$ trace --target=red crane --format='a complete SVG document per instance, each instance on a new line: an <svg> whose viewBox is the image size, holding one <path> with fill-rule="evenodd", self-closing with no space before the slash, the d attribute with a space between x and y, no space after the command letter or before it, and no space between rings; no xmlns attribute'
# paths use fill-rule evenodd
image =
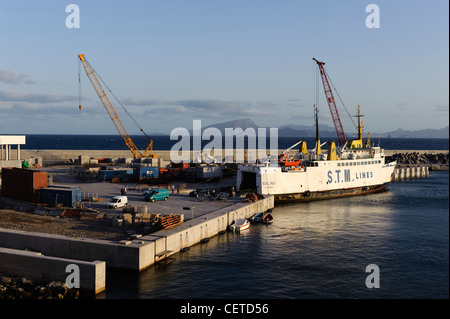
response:
<svg viewBox="0 0 450 319"><path fill-rule="evenodd" d="M324 68L325 63L321 62L314 58L313 59L318 65L320 72L325 93L326 98L333 120L340 145L343 146L347 142L342 125L337 108L328 78L326 72Z"/></svg>

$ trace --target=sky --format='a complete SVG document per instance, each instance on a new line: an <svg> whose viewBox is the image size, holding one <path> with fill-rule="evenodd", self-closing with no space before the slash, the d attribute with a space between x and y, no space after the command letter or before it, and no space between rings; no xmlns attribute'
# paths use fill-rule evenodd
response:
<svg viewBox="0 0 450 319"><path fill-rule="evenodd" d="M251 119L261 127L279 127L283 125L313 125L313 104L319 104L319 121L327 126L333 124L313 57L325 63L326 70L350 114L355 114L357 105L361 105L366 131L386 132L398 129L415 130L430 128L440 129L449 124L449 4L447 0L422 1L378 0L365 1L237 0L150 0L108 1L0 0L0 134L118 134L82 67L81 74L82 111L79 111L78 54L82 53L114 94L148 135L170 132L177 127L192 129L192 120L201 120L203 126L238 119ZM139 134L139 129L107 90L109 97L129 134ZM65 21L72 12L65 12L68 4L76 4L79 9L79 28L68 28ZM367 28L366 18L374 12L365 10L370 3L379 7L379 28ZM337 103L344 130L353 133L355 129L342 104Z"/></svg>

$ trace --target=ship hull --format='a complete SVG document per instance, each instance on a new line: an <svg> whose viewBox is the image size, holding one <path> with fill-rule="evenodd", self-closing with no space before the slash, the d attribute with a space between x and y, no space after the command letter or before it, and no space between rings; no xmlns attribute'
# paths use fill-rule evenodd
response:
<svg viewBox="0 0 450 319"><path fill-rule="evenodd" d="M308 192L300 193L284 194L274 195L275 204L276 203L305 202L320 200L330 199L344 197L355 196L368 194L382 192L386 191L386 187L385 183L380 185L359 187L326 191Z"/></svg>
<svg viewBox="0 0 450 319"><path fill-rule="evenodd" d="M263 195L273 195L276 202L304 202L349 196L361 195L379 192L386 190L386 185L392 180L392 176L396 163L385 164L382 157L360 158L346 160L329 160L305 162L305 166L289 168L265 165L243 165L238 168L237 181L236 187L238 191L249 191Z"/></svg>

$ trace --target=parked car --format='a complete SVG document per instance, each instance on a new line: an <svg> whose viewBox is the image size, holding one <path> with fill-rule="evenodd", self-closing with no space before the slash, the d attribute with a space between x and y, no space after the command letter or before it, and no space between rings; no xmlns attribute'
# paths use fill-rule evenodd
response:
<svg viewBox="0 0 450 319"><path fill-rule="evenodd" d="M168 190L164 189L157 189L159 190L154 190L146 194L145 194L144 198L146 201L150 201L153 202L157 200L166 200L168 199L170 195Z"/></svg>
<svg viewBox="0 0 450 319"><path fill-rule="evenodd" d="M128 200L127 196L114 196L107 204L107 208L114 208L123 207L127 205L128 204Z"/></svg>
<svg viewBox="0 0 450 319"><path fill-rule="evenodd" d="M206 189L196 189L192 191L189 194L190 197L196 197L207 196L209 195L209 191Z"/></svg>

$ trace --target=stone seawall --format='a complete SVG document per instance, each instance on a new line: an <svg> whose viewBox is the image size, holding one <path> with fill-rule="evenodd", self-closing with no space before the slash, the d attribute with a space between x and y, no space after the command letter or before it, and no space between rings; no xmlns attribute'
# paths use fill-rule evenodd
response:
<svg viewBox="0 0 450 319"><path fill-rule="evenodd" d="M96 159L103 158L132 158L132 153L128 150L35 150L21 149L21 158L42 157L43 161L72 161L80 156L89 156ZM393 156L396 154L425 154L429 155L446 154L448 160L448 150L385 150L385 156ZM153 153L163 160L170 160L170 150L158 150ZM246 160L247 158L248 151L234 150L234 155L236 156L243 153ZM225 150L222 150L222 157L225 157ZM279 149L277 153L281 153L283 150ZM191 159L192 157L192 151L191 153Z"/></svg>

